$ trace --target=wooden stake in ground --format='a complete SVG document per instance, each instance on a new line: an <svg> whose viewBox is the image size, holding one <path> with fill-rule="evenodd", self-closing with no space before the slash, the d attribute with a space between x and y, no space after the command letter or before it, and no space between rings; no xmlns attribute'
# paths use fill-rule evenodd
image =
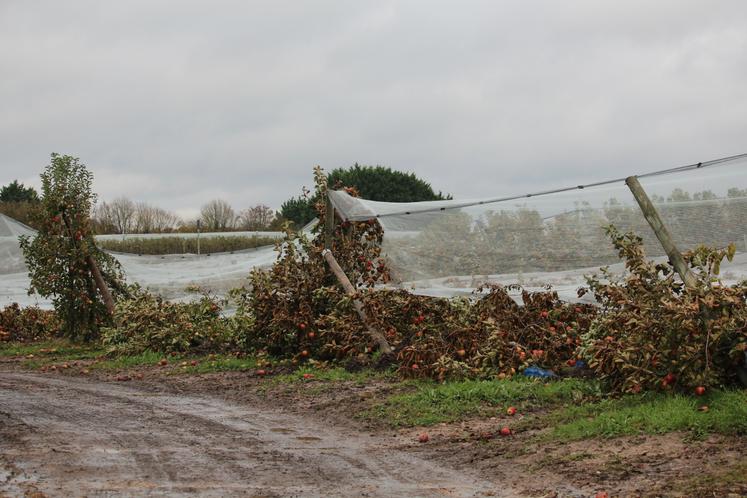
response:
<svg viewBox="0 0 747 498"><path fill-rule="evenodd" d="M382 333L371 326L362 303L359 299L353 298L354 306L359 316L368 329L368 333L377 343L382 354L388 354L393 351ZM329 249L325 249L322 253L330 268L344 289L347 295L352 297L356 295L355 289L351 282L338 263Z"/></svg>
<svg viewBox="0 0 747 498"><path fill-rule="evenodd" d="M626 179L626 183L634 196L647 222L648 222L665 251L670 261L688 288L693 288L697 285L697 280L695 276L690 270L682 255L677 248L674 243L671 236L650 199L638 180L636 176L631 176Z"/></svg>
<svg viewBox="0 0 747 498"><path fill-rule="evenodd" d="M114 311L114 302L110 291L104 280L97 263L96 262L92 255L88 254L86 259L91 273L109 314L112 315ZM72 230L67 214L63 212L63 219L69 234L72 240L75 241L75 237Z"/></svg>

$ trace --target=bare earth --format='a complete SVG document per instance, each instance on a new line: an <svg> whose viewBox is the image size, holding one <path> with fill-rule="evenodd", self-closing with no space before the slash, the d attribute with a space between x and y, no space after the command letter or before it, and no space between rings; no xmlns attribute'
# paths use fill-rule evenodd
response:
<svg viewBox="0 0 747 498"><path fill-rule="evenodd" d="M53 377L18 371L0 373L0 490L10 496L177 496L181 495L228 496L507 496L490 483L383 444L370 434L324 426L306 417L231 403L214 397L162 393L141 387L70 377Z"/></svg>
<svg viewBox="0 0 747 498"><path fill-rule="evenodd" d="M362 410L399 388L387 381L326 383L318 381L275 384L250 372L231 372L196 375L179 375L177 366L131 368L123 383L121 372L92 371L83 376L73 368L44 373L25 369L15 360L0 360L0 496L54 497L101 496L293 496L444 497L479 496L558 498L589 498L604 490L612 497L747 497L744 454L747 436L713 436L697 441L684 434L644 435L582 441L538 443L530 430L508 438L494 437L497 429L511 420L480 417L424 428L391 428L375 420L354 418ZM431 436L428 444L417 443L417 435L424 430Z"/></svg>

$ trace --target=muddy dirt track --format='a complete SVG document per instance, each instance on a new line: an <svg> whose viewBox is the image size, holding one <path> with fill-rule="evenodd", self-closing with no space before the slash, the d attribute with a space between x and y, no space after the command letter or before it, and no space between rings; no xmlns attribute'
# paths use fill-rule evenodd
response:
<svg viewBox="0 0 747 498"><path fill-rule="evenodd" d="M0 372L0 495L11 496L258 496L409 496L514 496L510 491L497 489L490 483L393 448L372 435L328 426L296 415L228 402L219 398L158 392L140 387L75 378L57 378L22 372Z"/></svg>

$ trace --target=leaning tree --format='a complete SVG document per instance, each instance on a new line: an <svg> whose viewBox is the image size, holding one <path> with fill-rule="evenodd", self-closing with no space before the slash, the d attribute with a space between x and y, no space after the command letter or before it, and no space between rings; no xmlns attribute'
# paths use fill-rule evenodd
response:
<svg viewBox="0 0 747 498"><path fill-rule="evenodd" d="M51 299L63 325L63 334L72 339L90 340L98 335L99 328L109 320L114 304L109 288L114 288L115 292L122 289L122 273L118 262L112 257L97 248L93 239L90 216L96 197L92 190L93 175L78 159L67 155L52 154L50 163L41 175L42 189L41 208L36 215L35 225L39 228L36 236L22 236L20 241L31 280L29 292Z"/></svg>

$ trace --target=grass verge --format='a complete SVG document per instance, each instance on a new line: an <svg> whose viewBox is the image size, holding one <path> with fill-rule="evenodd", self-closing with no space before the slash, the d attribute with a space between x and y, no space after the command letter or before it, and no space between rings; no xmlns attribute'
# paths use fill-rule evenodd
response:
<svg viewBox="0 0 747 498"><path fill-rule="evenodd" d="M702 397L695 397L676 394L650 394L607 400L596 403L565 407L545 417L542 424L551 428L546 437L556 440L577 440L598 437L608 438L628 435L645 434L660 434L678 431L689 432L693 438L701 438L711 433L732 434L747 434L747 390L725 390L712 392ZM707 405L707 411L700 408Z"/></svg>
<svg viewBox="0 0 747 498"><path fill-rule="evenodd" d="M403 426L431 425L443 422L450 422L472 416L492 416L503 413L511 405L520 410L531 409L568 402L579 403L599 396L599 388L596 382L569 379L547 383L540 381L522 378L496 381L465 381L440 384L424 381L412 383L415 392L393 395L363 413L362 417L381 420L394 427Z"/></svg>

